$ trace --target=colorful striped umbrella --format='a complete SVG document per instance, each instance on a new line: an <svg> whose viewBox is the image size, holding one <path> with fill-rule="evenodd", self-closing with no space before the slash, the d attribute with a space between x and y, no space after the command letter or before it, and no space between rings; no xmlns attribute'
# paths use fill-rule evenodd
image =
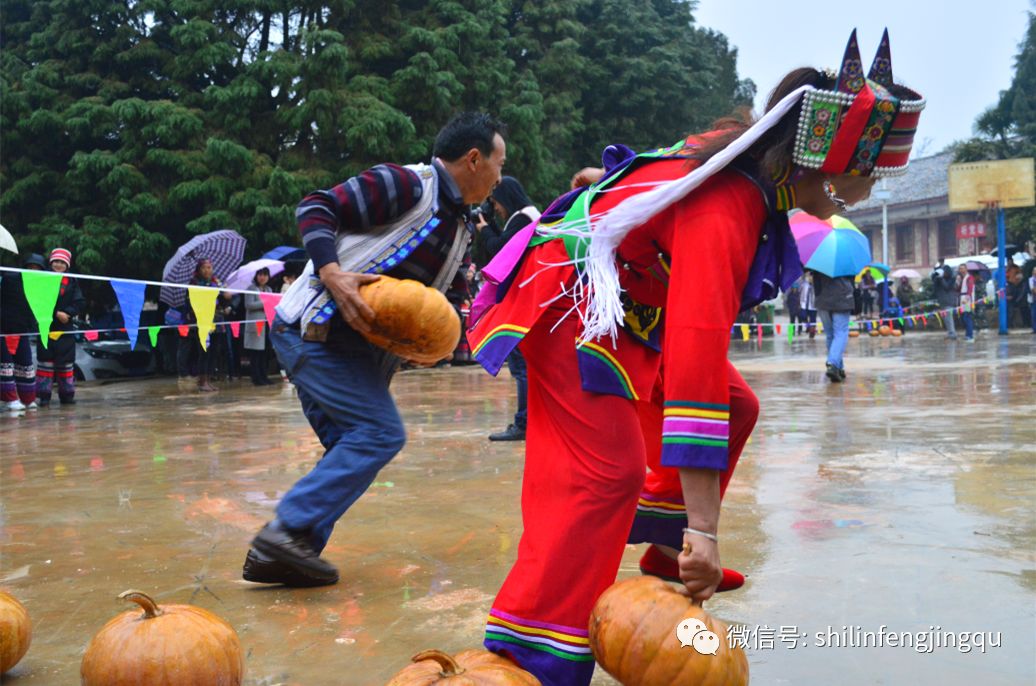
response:
<svg viewBox="0 0 1036 686"><path fill-rule="evenodd" d="M873 262L858 273L855 280L858 284L862 279L864 275L869 273L875 282L879 282L884 281L889 273L890 267L884 263L878 262Z"/></svg>
<svg viewBox="0 0 1036 686"><path fill-rule="evenodd" d="M800 210L789 217L789 222L796 241L802 263L805 268L831 277L854 276L866 267L872 260L869 241L851 222L843 217L836 215L827 220L822 220Z"/></svg>
<svg viewBox="0 0 1036 686"><path fill-rule="evenodd" d="M171 283L186 284L192 279L199 259L209 259L212 263L215 277L222 281L241 264L244 254L246 239L233 230L220 230L195 237L179 248L174 256L167 262L163 271L163 281ZM174 307L184 306L186 299L186 288L161 287L160 300Z"/></svg>

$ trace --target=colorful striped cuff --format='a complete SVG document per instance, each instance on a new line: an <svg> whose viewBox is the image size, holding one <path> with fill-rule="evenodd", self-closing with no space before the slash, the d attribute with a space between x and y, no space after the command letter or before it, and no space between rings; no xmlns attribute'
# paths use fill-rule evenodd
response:
<svg viewBox="0 0 1036 686"><path fill-rule="evenodd" d="M486 628L486 641L514 645L549 654L557 658L575 662L592 662L594 658L589 646L588 632L580 629L520 618L493 608L490 612Z"/></svg>
<svg viewBox="0 0 1036 686"><path fill-rule="evenodd" d="M726 470L728 460L729 418L729 405L688 401L666 401L664 410L661 463L666 466L704 468Z"/></svg>

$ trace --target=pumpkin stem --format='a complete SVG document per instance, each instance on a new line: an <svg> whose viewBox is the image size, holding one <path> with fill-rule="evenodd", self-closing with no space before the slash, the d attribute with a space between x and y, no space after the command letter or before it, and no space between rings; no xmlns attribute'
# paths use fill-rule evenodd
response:
<svg viewBox="0 0 1036 686"><path fill-rule="evenodd" d="M132 590L128 590L118 595L119 599L127 600L137 603L144 611L143 619L152 619L162 614L162 611L154 600L142 591Z"/></svg>
<svg viewBox="0 0 1036 686"><path fill-rule="evenodd" d="M442 670L441 676L446 677L456 676L462 674L466 671L449 655L441 651L432 649L420 652L412 657L412 661L416 663L426 660L434 660L439 664Z"/></svg>

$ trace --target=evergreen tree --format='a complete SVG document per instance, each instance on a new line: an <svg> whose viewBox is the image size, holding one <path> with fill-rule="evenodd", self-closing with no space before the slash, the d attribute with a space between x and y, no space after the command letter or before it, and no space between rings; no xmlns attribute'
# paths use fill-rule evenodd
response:
<svg viewBox="0 0 1036 686"><path fill-rule="evenodd" d="M76 251L76 269L119 276L156 277L172 251L196 233L231 227L248 238L248 259L278 244L298 243L293 208L306 191L335 184L375 163L428 160L436 132L449 117L462 110L487 110L509 125L507 173L518 176L541 205L566 189L571 173L597 159L603 147L615 141L646 148L669 143L751 99L751 83L737 80L734 51L722 35L694 26L690 3L680 0L630 3L618 0L368 0L4 0L0 10L0 216L25 250L44 250L60 244Z"/></svg>

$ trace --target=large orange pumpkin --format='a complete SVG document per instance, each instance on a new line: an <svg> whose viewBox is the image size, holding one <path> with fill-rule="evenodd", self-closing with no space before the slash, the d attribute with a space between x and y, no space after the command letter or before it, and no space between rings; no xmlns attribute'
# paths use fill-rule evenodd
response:
<svg viewBox="0 0 1036 686"><path fill-rule="evenodd" d="M892 329L890 334L894 337L902 336L902 331L898 329Z"/></svg>
<svg viewBox="0 0 1036 686"><path fill-rule="evenodd" d="M615 583L600 596L592 612L589 627L590 644L597 662L624 686L669 686L673 684L693 684L697 686L746 686L749 678L747 658L740 646L730 647L728 640L728 625L712 616L664 581L655 577L644 576ZM719 643L708 636L709 643L683 646L676 629L686 620L696 620L715 635ZM717 651L713 654L697 651L699 646Z"/></svg>
<svg viewBox="0 0 1036 686"><path fill-rule="evenodd" d="M4 591L0 591L0 674L5 673L16 665L26 653L31 642L32 632L31 621L25 607L15 598Z"/></svg>
<svg viewBox="0 0 1036 686"><path fill-rule="evenodd" d="M160 607L149 597L140 591L126 591L118 597L138 603L145 612L127 611L108 622L93 638L87 648L81 664L81 686L241 686L244 670L241 646L237 634L227 622L207 610L189 605L168 604Z"/></svg>
<svg viewBox="0 0 1036 686"><path fill-rule="evenodd" d="M371 326L373 332L362 334L371 343L405 359L422 364L432 364L448 357L457 346L460 336L460 320L456 311L441 292L413 280L401 280L382 275L377 281L360 287L360 294L376 314Z"/></svg>
<svg viewBox="0 0 1036 686"><path fill-rule="evenodd" d="M386 686L429 686L434 685L469 686L542 686L537 678L508 659L487 651L474 649L460 652L454 657L437 650L426 650L412 657L413 663L394 676Z"/></svg>
<svg viewBox="0 0 1036 686"><path fill-rule="evenodd" d="M855 338L860 336L860 332L859 331L854 329L855 330L850 330L849 335L849 337Z"/></svg>
<svg viewBox="0 0 1036 686"><path fill-rule="evenodd" d="M883 336L887 336L891 334L891 327L886 325L882 325L879 329L879 333Z"/></svg>
<svg viewBox="0 0 1036 686"><path fill-rule="evenodd" d="M879 331L876 329L871 329L869 332L869 336L874 337L880 336L879 335Z"/></svg>

